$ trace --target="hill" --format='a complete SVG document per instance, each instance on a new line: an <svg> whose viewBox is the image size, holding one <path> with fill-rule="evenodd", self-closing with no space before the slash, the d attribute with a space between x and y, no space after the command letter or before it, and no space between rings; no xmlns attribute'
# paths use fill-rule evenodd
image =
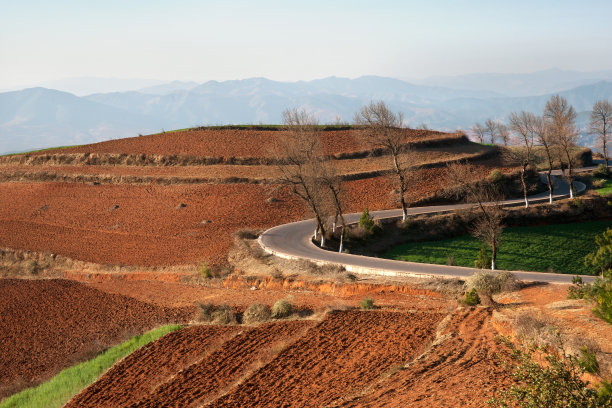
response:
<svg viewBox="0 0 612 408"><path fill-rule="evenodd" d="M303 107L315 114L322 123L350 122L359 108L372 100L384 99L393 110L403 112L408 124L414 128L423 124L431 128L453 131L459 128L467 129L477 121L483 121L488 118L505 119L510 112L524 110L539 112L550 95L508 97L491 91L471 90L458 90L446 87L417 85L389 78L368 76L354 79L332 77L313 81L281 82L260 78L221 82L211 81L198 85L191 83L171 83L137 91L100 93L79 97L64 92L35 88L0 94L0 154L61 145L74 145L186 127L243 123L279 123L283 109L294 107ZM612 83L600 81L561 92L578 111L589 111L596 100L609 97Z"/></svg>

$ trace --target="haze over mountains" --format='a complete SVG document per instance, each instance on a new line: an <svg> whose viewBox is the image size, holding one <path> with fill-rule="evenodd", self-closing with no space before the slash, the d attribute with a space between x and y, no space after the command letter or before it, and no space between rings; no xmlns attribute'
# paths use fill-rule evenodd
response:
<svg viewBox="0 0 612 408"><path fill-rule="evenodd" d="M415 127L424 124L431 128L442 130L467 129L476 122L491 118L503 120L513 111L527 110L539 113L552 93L560 93L579 111L579 125L584 126L595 100L612 98L612 70L590 73L550 70L531 74L475 74L456 77L441 77L422 80L418 84L384 77L368 76L352 79L332 77L311 81L281 82L260 78L218 82L210 81L204 83L131 80L136 90L124 90L131 84L129 80L107 80L105 86L119 92L97 93L78 96L68 92L40 87L0 93L0 154L54 146L80 144L201 125L278 123L285 108L302 107L316 114L322 123L351 122L354 114L362 105L372 100L385 100L394 110L403 112L409 125ZM56 82L57 87L80 91L102 87L105 83L79 79ZM585 145L593 143L586 137L580 141Z"/></svg>

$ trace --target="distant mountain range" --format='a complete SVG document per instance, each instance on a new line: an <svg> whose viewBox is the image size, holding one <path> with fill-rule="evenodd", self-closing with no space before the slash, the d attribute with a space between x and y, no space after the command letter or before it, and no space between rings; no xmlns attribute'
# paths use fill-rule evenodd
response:
<svg viewBox="0 0 612 408"><path fill-rule="evenodd" d="M282 111L287 108L302 107L317 115L321 123L351 122L356 111L371 100L384 100L393 110L403 112L409 125L415 127L424 124L431 128L441 130L467 129L475 123L490 118L503 120L513 111L527 110L540 113L552 92L561 94L580 112L579 125L585 125L593 103L598 99L612 98L612 71L608 81L598 79L607 78L608 73L570 76L566 71L556 71L555 80L545 80L545 74L513 75L507 76L484 74L479 78L475 76L458 77L455 82L441 78L436 82L432 79L427 80L431 84L416 84L389 78L368 76L352 79L332 77L313 81L281 82L260 78L220 82L210 81L200 84L193 82L179 82L157 83L137 90L76 96L70 93L41 87L0 93L0 154L54 146L80 144L201 125L279 123ZM505 83L509 87L522 83L531 89L547 89L551 92L533 96L509 96L503 92ZM588 82L592 78L590 83L564 90L563 84ZM489 83L490 89L481 89L480 85ZM592 142L585 137L583 144L588 145ZM449 86L437 86L447 82Z"/></svg>

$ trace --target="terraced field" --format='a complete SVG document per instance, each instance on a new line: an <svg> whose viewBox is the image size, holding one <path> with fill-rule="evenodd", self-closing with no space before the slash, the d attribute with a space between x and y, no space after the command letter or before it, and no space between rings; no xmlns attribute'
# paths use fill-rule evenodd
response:
<svg viewBox="0 0 612 408"><path fill-rule="evenodd" d="M346 398L354 395L395 367L413 359L433 340L436 327L443 316L438 313L374 311L339 311L330 314L319 323L312 321L288 321L238 329L226 328L194 327L166 336L145 349L140 350L113 368L98 381L72 400L68 406L143 406L147 407L168 406L322 406L341 402ZM184 355L179 361L175 355Z"/></svg>

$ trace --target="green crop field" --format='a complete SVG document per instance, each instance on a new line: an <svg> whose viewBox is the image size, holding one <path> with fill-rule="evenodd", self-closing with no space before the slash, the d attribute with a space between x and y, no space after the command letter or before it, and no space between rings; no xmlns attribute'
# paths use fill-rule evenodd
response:
<svg viewBox="0 0 612 408"><path fill-rule="evenodd" d="M39 408L56 407L61 407L71 398L96 380L116 362L143 346L157 339L170 332L178 330L183 326L175 325L166 325L135 337L117 346L110 348L95 358L64 370L48 381L39 385L20 392L6 399L0 404L0 408L17 407Z"/></svg>
<svg viewBox="0 0 612 408"><path fill-rule="evenodd" d="M498 251L497 264L498 269L564 273L569 274L593 274L593 271L584 265L584 257L595 249L594 237L612 226L612 221L594 221L582 223L539 226L506 228L502 234L503 241ZM432 241L403 244L388 251L383 257L392 259L416 262L438 264L447 264L449 257L454 257L455 265L473 267L482 243L471 236L466 235L458 237L439 241Z"/></svg>

